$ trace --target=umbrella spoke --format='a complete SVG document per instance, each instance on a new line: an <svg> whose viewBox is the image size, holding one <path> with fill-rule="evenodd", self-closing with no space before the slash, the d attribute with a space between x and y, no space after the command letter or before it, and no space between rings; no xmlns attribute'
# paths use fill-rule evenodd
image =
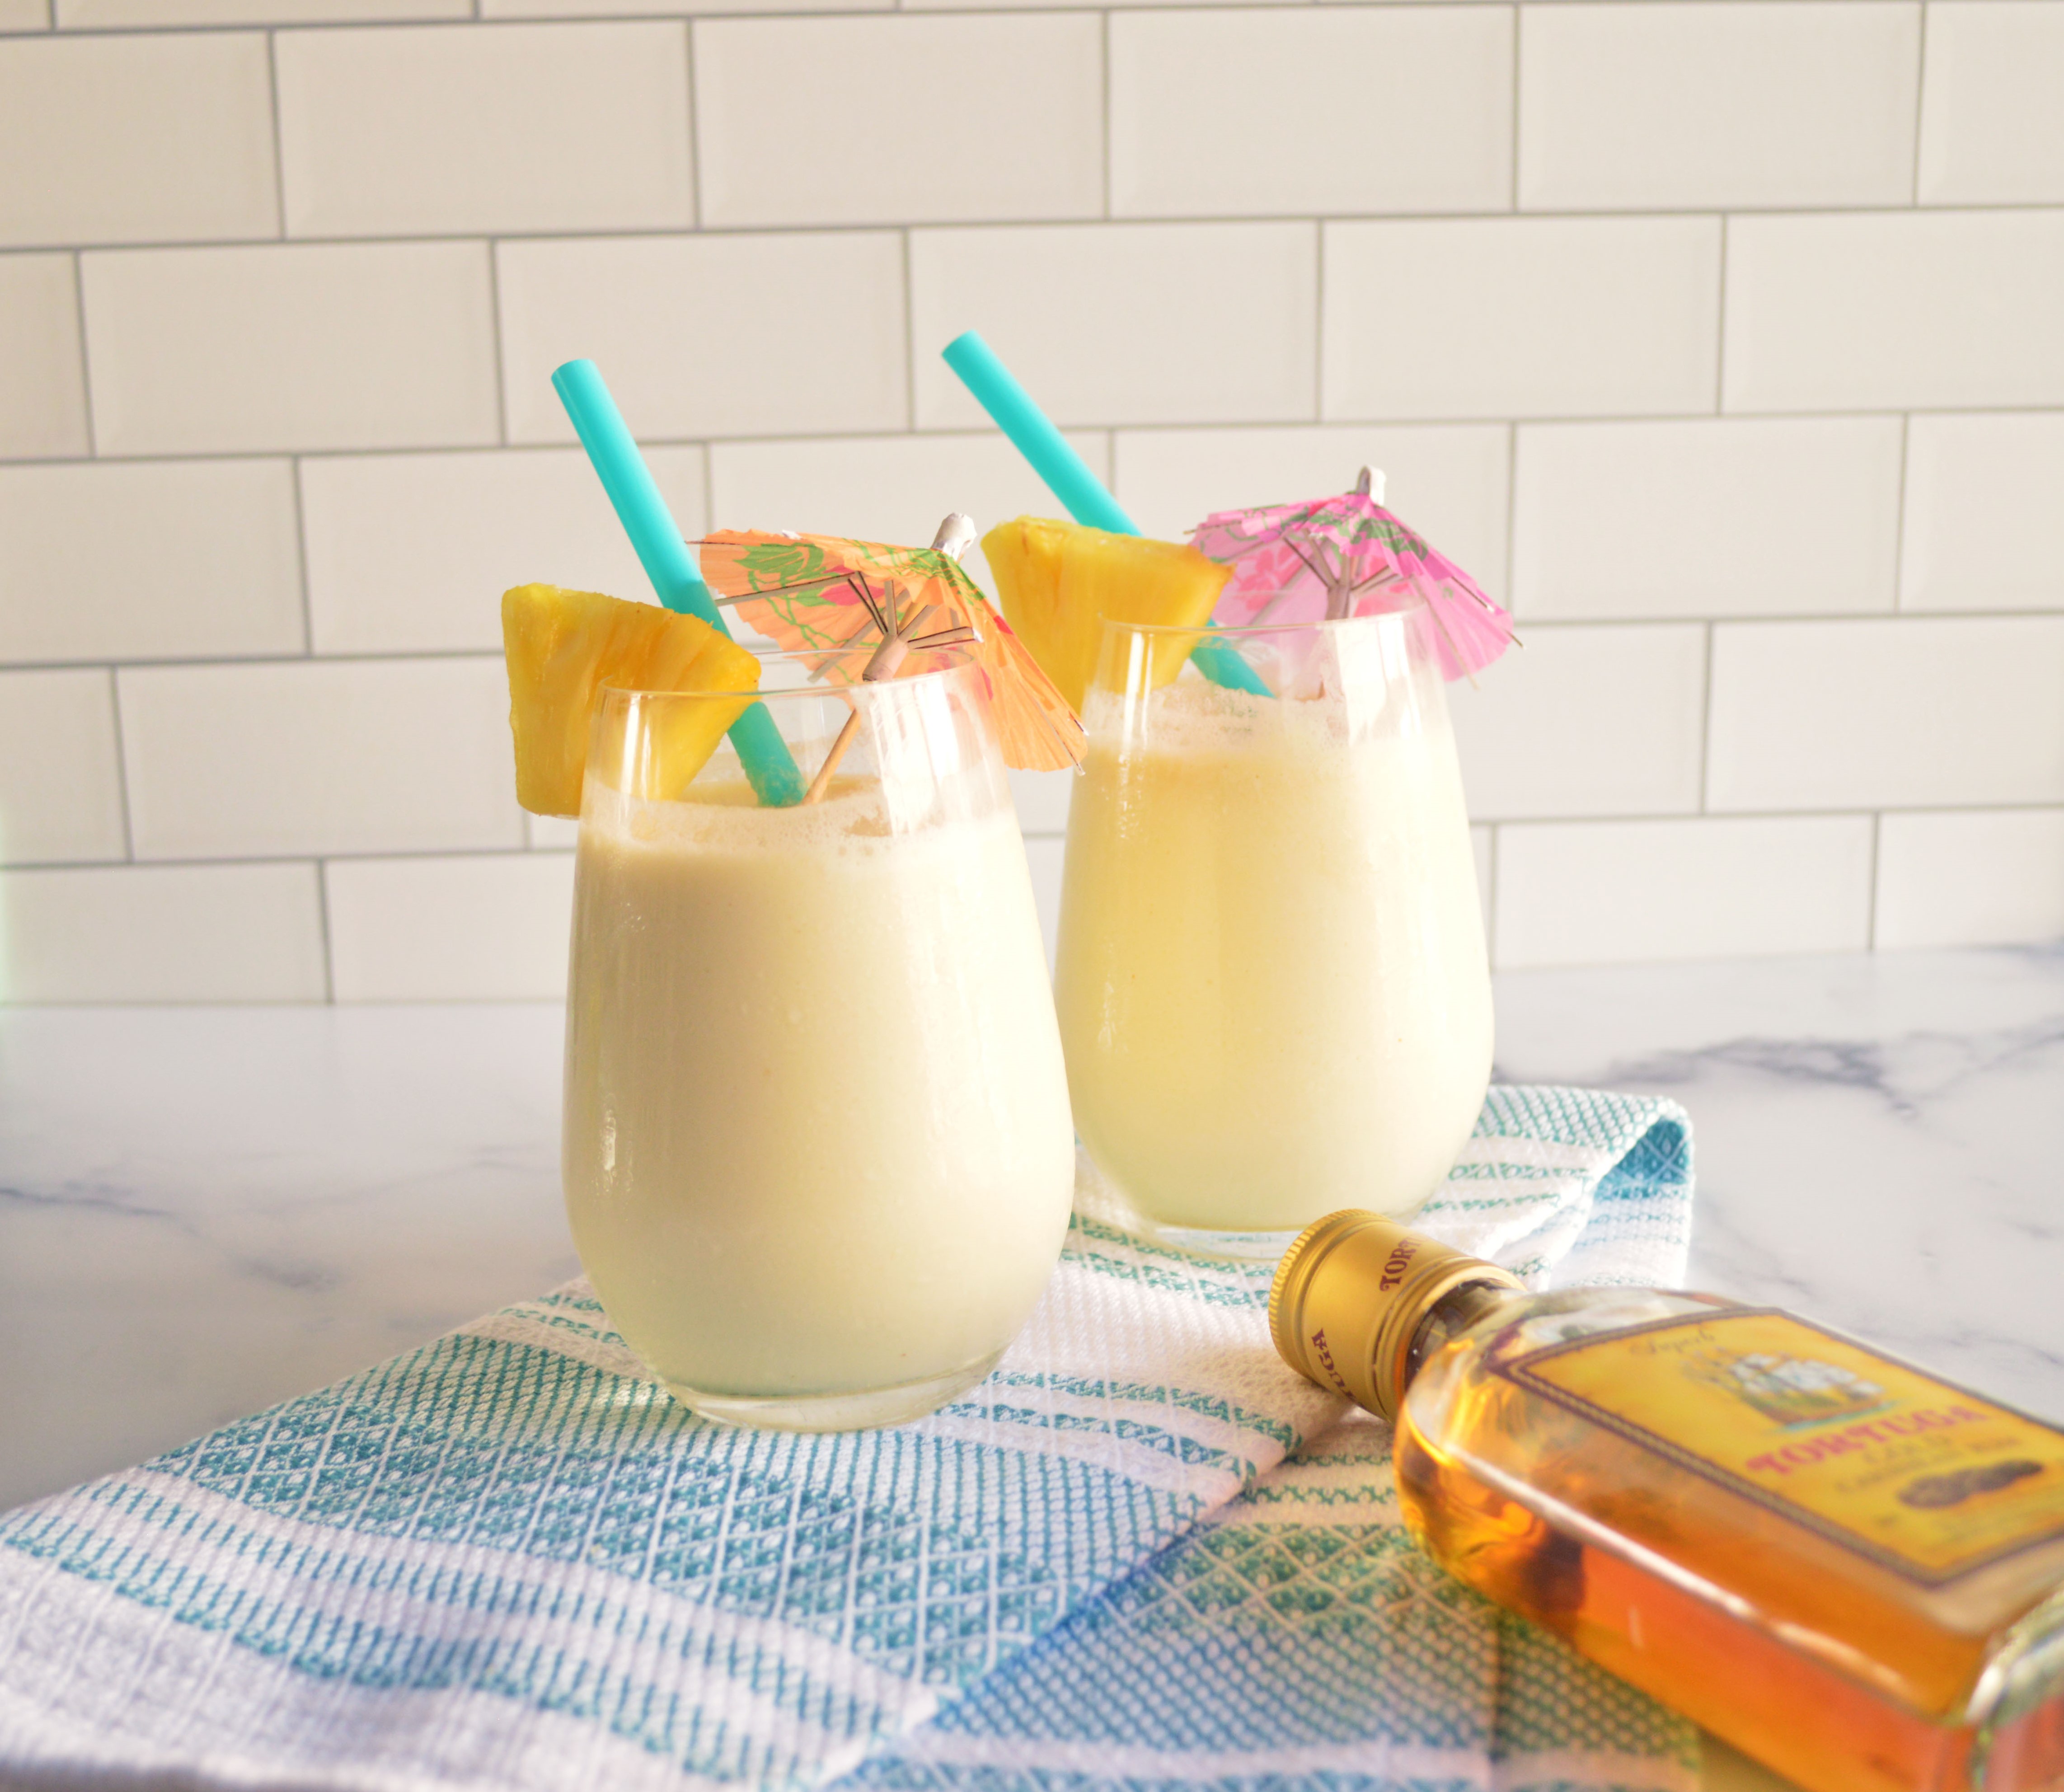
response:
<svg viewBox="0 0 2064 1792"><path fill-rule="evenodd" d="M881 603L876 598L863 573L855 568L847 574L847 582L858 594L870 617L881 633L885 641L893 636L893 623L885 614Z"/></svg>
<svg viewBox="0 0 2064 1792"><path fill-rule="evenodd" d="M1315 562L1299 538L1286 530L1280 538L1282 544L1288 546L1312 574L1323 583L1328 582L1328 576L1323 566Z"/></svg>
<svg viewBox="0 0 2064 1792"><path fill-rule="evenodd" d="M1365 591L1378 588L1385 584L1397 582L1401 576L1394 570L1385 566L1369 578L1363 580L1352 587L1352 594L1358 594Z"/></svg>
<svg viewBox="0 0 2064 1792"><path fill-rule="evenodd" d="M1424 607L1446 644L1457 664L1461 665L1473 690L1481 688L1441 616L1438 605L1428 603Z"/></svg>

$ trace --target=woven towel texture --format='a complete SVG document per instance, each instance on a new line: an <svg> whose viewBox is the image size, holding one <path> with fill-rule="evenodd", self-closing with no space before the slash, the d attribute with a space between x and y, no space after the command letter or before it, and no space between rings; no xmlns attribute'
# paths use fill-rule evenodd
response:
<svg viewBox="0 0 2064 1792"><path fill-rule="evenodd" d="M1384 1436L1280 1364L1265 1330L1266 1275L1153 1246L1107 1223L1087 1172L1082 1212L1035 1318L990 1379L929 1420L891 1432L800 1438L740 1432L691 1420L643 1373L581 1283L490 1315L420 1350L106 1479L0 1516L0 1783L374 1789L974 1785L1228 1784L1272 1759L1272 1786L1525 1785L1528 1760L1568 1785L1677 1786L1687 1742L1682 1726L1445 1581L1404 1540L1390 1512ZM1675 1281L1689 1232L1688 1131L1668 1104L1569 1090L1498 1089L1425 1223L1533 1281ZM1349 1633L1255 1590L1294 1585L1329 1552ZM1430 1627L1384 1615L1400 1601L1454 1620Z"/></svg>

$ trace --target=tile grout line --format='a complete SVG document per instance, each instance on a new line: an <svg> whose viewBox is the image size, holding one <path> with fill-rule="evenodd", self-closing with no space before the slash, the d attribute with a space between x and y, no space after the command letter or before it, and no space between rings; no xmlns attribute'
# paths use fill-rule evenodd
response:
<svg viewBox="0 0 2064 1792"><path fill-rule="evenodd" d="M1503 570L1505 601L1516 625L1518 618L1514 608L1516 600L1517 550L1517 501L1518 494L1518 424L1515 421L1506 425L1506 452L1507 488L1506 508L1506 538Z"/></svg>
<svg viewBox="0 0 2064 1792"><path fill-rule="evenodd" d="M1093 211L1061 216L1018 215L987 219L753 221L684 228L676 223L584 229L561 225L515 230L468 226L421 231L385 230L275 237L240 236L99 240L79 244L50 240L0 244L0 258L86 250L132 254L300 246L377 247L441 246L488 239L571 245L664 240L861 235L917 228L944 235L1092 229L1103 226L1118 231L1260 230L1310 219L1312 211L1293 210L1207 215L1159 213L1104 217ZM2054 199L1993 201L1917 208L1907 204L1738 207L1726 211L1706 204L1679 209L1568 208L1517 212L1497 208L1401 210L1327 212L1328 223L1377 228L1439 223L1514 225L1537 223L1675 223L1702 218L1824 219L2064 216L2064 203Z"/></svg>
<svg viewBox="0 0 2064 1792"><path fill-rule="evenodd" d="M1113 167L1113 125L1111 42L1111 12L1107 9L1099 11L1102 150L1102 217L1108 222L1113 216L1114 171Z"/></svg>
<svg viewBox="0 0 2064 1792"><path fill-rule="evenodd" d="M118 791L121 809L126 864L136 863L130 792L130 776L124 731L122 721L118 667L111 665L107 668L111 713L117 753Z"/></svg>
<svg viewBox="0 0 2064 1792"><path fill-rule="evenodd" d="M906 355L905 413L901 435L909 435L917 432L917 352L913 266L913 250L911 230L906 226L900 232L901 251L900 268Z"/></svg>
<svg viewBox="0 0 2064 1792"><path fill-rule="evenodd" d="M1403 432L1554 427L1635 428L1660 424L1817 423L1928 417L2030 417L2064 418L2064 404L1919 406L1905 412L1892 405L1830 410L1736 412L1717 418L1710 412L1672 413L1388 417L1365 415L1312 419L1281 417L1179 422L1094 420L1069 426L1143 435L1184 435L1237 432L1351 428ZM54 455L0 457L0 476L14 469L108 465L155 465L289 457L360 460L397 457L561 452L579 446L570 436L506 442L440 441L399 446L252 446L230 449L169 449L105 455ZM990 434L970 425L852 428L752 434L667 434L640 439L658 446L827 445L910 438L941 441Z"/></svg>
<svg viewBox="0 0 2064 1792"><path fill-rule="evenodd" d="M718 514L716 501L715 463L714 444L706 442L702 445L702 471L701 485L704 511L703 526L705 531L725 526Z"/></svg>
<svg viewBox="0 0 2064 1792"><path fill-rule="evenodd" d="M700 115L696 92L695 19L683 18L687 115L687 148L690 166L691 231L697 235L702 234L705 210L701 189L705 173L705 160L699 137Z"/></svg>
<svg viewBox="0 0 2064 1792"><path fill-rule="evenodd" d="M2064 803L1933 803L1875 810L1861 805L1796 810L1761 809L1711 812L1667 811L1473 817L1469 824L1497 840L1512 828L1561 830L1651 827L1691 824L1879 821L1888 816L1961 818L1974 815L2027 815L2064 819ZM513 844L312 849L301 852L260 852L203 856L174 854L143 859L26 860L0 866L3 872L121 871L131 869L196 869L304 864L470 861L498 859L530 860L536 856L572 855L576 846L533 844L526 829L522 840ZM1021 825L1018 830L1026 840L1065 840L1064 829Z"/></svg>
<svg viewBox="0 0 2064 1792"><path fill-rule="evenodd" d="M1916 84L1912 175L1910 187L1910 205L1917 209L1920 206L1919 183L1921 171L1922 137L1925 116L1925 104L1927 79L1927 50L1929 26L1932 8L1929 0L1921 0L1917 47Z"/></svg>
<svg viewBox="0 0 2064 1792"><path fill-rule="evenodd" d="M490 346L493 356L497 415L498 449L510 447L506 363L505 359L500 292L498 242L490 239L486 244L490 302Z"/></svg>
<svg viewBox="0 0 2064 1792"><path fill-rule="evenodd" d="M0 865L3 872L121 871L130 869L198 869L341 863L350 864L397 862L419 863L455 860L474 861L498 858L528 860L538 855L574 854L575 844L531 846L526 844L494 847L389 848L351 850L312 848L299 852L261 852L206 857L178 855L158 856L148 860L115 860L109 859L26 860ZM1034 832L1026 837L1062 839L1061 833L1044 834Z"/></svg>
<svg viewBox="0 0 2064 1792"><path fill-rule="evenodd" d="M1925 614L1905 609L1905 575L1907 542L1909 538L1907 510L1911 448L1911 414L1902 413L1900 419L1900 462L1894 517L1895 536L1893 559L1893 614Z"/></svg>
<svg viewBox="0 0 2064 1792"><path fill-rule="evenodd" d="M1697 812L1701 815L1710 814L1711 741L1712 725L1712 693L1715 641L1714 621L1707 618L1703 626L1703 653L1699 739L1699 802Z"/></svg>
<svg viewBox="0 0 2064 1792"><path fill-rule="evenodd" d="M311 860L296 861L310 863L314 872L318 908L319 930L321 943L324 968L325 1003L333 1005L336 1002L336 981L327 881L328 860L319 854Z"/></svg>
<svg viewBox="0 0 2064 1792"><path fill-rule="evenodd" d="M650 22L656 17L810 22L826 19L888 18L904 10L919 18L959 18L979 20L1034 15L1077 17L1099 9L1095 0L1010 0L998 5L909 5L906 0L874 0L872 4L785 6L760 10L656 12L653 10L525 14L489 18L477 10L482 0L470 0L480 23L526 22L575 27ZM0 28L0 38L46 39L57 30L87 40L196 35L230 30L264 28L219 20L98 26ZM464 14L456 17L332 18L309 22L311 27L330 32L429 31L468 22ZM1441 14L1453 11L1453 0L1385 0L1385 13ZM1115 10L1159 14L1171 10L1164 0L1135 0ZM1267 11L1285 10L1292 0L1264 0ZM302 29L301 22L289 19L280 28ZM1330 0L1293 0L1294 3L1328 4Z"/></svg>
<svg viewBox="0 0 2064 1792"><path fill-rule="evenodd" d="M99 455L84 291L83 252L75 250L71 256L74 280L75 316L79 344L79 367L87 452L85 459L91 462L99 460Z"/></svg>
<svg viewBox="0 0 2064 1792"><path fill-rule="evenodd" d="M1871 812L1868 870L1866 890L1865 950L1877 950L1877 917L1880 902L1880 845L1883 815L1882 811L1875 810Z"/></svg>
<svg viewBox="0 0 2064 1792"><path fill-rule="evenodd" d="M1518 198L1521 169L1521 131L1522 126L1521 72L1525 14L1523 7L1516 2L1511 7L1512 53L1510 91L1510 149L1508 173L1509 191L1507 211L1514 216L1521 215Z"/></svg>
<svg viewBox="0 0 2064 1792"><path fill-rule="evenodd" d="M1327 370L1326 335L1327 322L1326 288L1327 226L1324 219L1314 219L1314 317L1312 425L1321 427L1326 424L1325 384Z"/></svg>
<svg viewBox="0 0 2064 1792"><path fill-rule="evenodd" d="M285 175L280 88L276 50L276 30L268 29L264 34L268 62L271 134L275 187L276 239L281 244L288 241L285 199Z"/></svg>
<svg viewBox="0 0 2064 1792"><path fill-rule="evenodd" d="M1691 629L1785 629L1834 625L1892 624L1909 633L1917 633L1932 623L2064 622L2064 607L2042 610L1855 612L1787 615L1659 615L1615 618L1546 618L1526 622L1529 630L1544 636L1586 632L1622 634ZM502 650L496 642L484 641L476 645L451 646L419 646L333 651L124 658L113 661L91 655L50 659L0 659L0 671L54 673L111 664L116 670L226 671L247 668L309 666L405 665L500 660Z"/></svg>
<svg viewBox="0 0 2064 1792"><path fill-rule="evenodd" d="M1727 304L1729 238L1729 214L1719 214L1719 252L1718 259L1719 284L1716 307L1715 366L1713 413L1716 417L1726 417L1725 368L1727 325Z"/></svg>
<svg viewBox="0 0 2064 1792"><path fill-rule="evenodd" d="M296 540L304 635L304 658L313 659L319 657L313 624L312 584L300 457L291 457L288 466Z"/></svg>

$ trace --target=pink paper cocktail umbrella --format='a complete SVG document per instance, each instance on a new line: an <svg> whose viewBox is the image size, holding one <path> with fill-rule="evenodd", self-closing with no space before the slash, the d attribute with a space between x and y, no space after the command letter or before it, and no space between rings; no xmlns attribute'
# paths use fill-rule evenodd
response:
<svg viewBox="0 0 2064 1792"><path fill-rule="evenodd" d="M1191 539L1199 551L1235 569L1213 613L1222 626L1307 623L1396 610L1417 598L1426 605L1445 678L1465 678L1491 664L1515 638L1510 617L1464 571L1371 497L1372 471L1365 467L1355 491L1309 501L1215 513L1197 526Z"/></svg>

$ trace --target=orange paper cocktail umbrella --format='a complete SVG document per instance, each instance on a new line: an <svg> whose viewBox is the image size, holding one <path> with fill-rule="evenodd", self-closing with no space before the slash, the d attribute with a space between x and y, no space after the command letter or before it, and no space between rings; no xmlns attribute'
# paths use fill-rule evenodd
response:
<svg viewBox="0 0 2064 1792"><path fill-rule="evenodd" d="M701 542L701 571L723 605L788 652L817 657L812 675L839 683L871 682L973 658L986 677L1005 759L1020 770L1056 770L1080 763L1085 748L1077 715L1030 653L957 563L950 544L972 541L972 525L957 517L941 527L937 546L918 548L820 536L720 530Z"/></svg>

